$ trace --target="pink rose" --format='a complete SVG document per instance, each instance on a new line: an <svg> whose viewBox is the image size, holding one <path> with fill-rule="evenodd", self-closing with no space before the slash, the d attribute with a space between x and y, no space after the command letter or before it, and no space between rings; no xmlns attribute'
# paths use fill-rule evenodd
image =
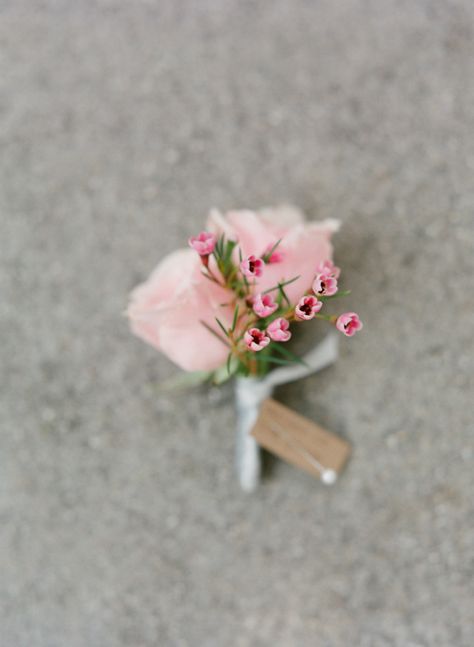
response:
<svg viewBox="0 0 474 647"><path fill-rule="evenodd" d="M128 312L133 332L166 355L181 368L188 371L213 370L225 363L229 350L201 324L203 320L219 333L215 318L219 318L225 326L230 326L232 321L232 312L230 308L219 305L229 301L229 292L202 276L200 259L192 249L176 251L165 258L157 267L147 281L136 288L132 293Z"/></svg>
<svg viewBox="0 0 474 647"><path fill-rule="evenodd" d="M224 215L216 210L211 211L208 222L208 230L218 235L224 233L227 237L238 241L243 258L253 255L262 257L278 240L282 239L275 251L279 253L278 262L266 264L263 274L258 280L258 290L263 292L284 280L289 280L299 275L300 279L285 287L285 291L292 303L296 305L303 294L310 288L315 276L315 269L319 264L332 259L332 246L330 240L333 232L338 230L338 221L328 220L321 222L305 222L302 212L292 207L281 207L272 209L265 209L257 212L246 210L228 212Z"/></svg>

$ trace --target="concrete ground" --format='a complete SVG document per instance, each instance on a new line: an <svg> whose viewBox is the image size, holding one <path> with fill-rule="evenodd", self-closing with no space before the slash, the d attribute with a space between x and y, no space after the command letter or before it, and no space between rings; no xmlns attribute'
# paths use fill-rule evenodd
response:
<svg viewBox="0 0 474 647"><path fill-rule="evenodd" d="M0 0L1 322L2 405L0 413L0 647L470 647L473 643L473 438L474 106L474 6L471 0L274 0L267 2L216 0ZM156 386L176 369L165 359L130 335L122 314L129 289L146 275L158 260L200 228L209 207L260 206L287 201L300 205L313 218L338 217L345 223L336 241L337 259L353 292L345 304L358 310L367 325L358 338L343 341L339 364L280 393L282 400L352 441L355 454L343 478L332 490L285 464L275 463L255 497L239 493L233 472L234 416L231 388L165 396Z"/></svg>

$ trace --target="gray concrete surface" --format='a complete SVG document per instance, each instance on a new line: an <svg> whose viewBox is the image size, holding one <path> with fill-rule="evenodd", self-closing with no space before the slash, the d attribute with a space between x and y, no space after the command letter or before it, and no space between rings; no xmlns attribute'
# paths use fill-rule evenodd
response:
<svg viewBox="0 0 474 647"><path fill-rule="evenodd" d="M474 205L474 15L472 1L179 1L3 0L0 4L1 284L0 647L416 647L470 647L473 643L473 473L472 460ZM345 223L337 239L337 255L353 293L346 303L360 311L366 325L360 337L345 342L338 365L281 393L281 399L351 440L356 450L348 471L336 487L328 489L288 466L274 462L262 489L250 499L238 492L233 472L234 414L230 389L167 397L155 385L175 370L168 361L131 336L121 315L129 290L162 257L199 228L209 207L258 206L293 201L315 218L338 217Z"/></svg>

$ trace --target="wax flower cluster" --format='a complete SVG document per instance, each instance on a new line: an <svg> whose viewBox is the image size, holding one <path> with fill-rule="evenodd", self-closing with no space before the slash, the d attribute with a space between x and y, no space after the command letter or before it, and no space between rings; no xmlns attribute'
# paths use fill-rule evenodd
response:
<svg viewBox="0 0 474 647"><path fill-rule="evenodd" d="M288 297L285 288L299 279L299 276L287 277L268 289L260 291L259 280L264 274L268 265L283 262L285 252L280 249L281 239L268 247L262 255L252 254L244 257L237 242L227 238L224 234L219 237L212 233L204 231L189 240L189 245L200 257L202 265L201 271L206 278L224 288L232 295L230 301L219 305L233 308L233 322L228 328L217 316L215 328L204 322L200 322L228 348L227 369L229 374L261 375L267 372L272 364L287 364L302 361L299 357L292 353L285 345L292 337L294 326L315 319L322 319L333 325L346 336L351 337L364 326L356 312L345 312L339 315L329 315L322 312L326 301L349 294L339 290L338 283L341 271L330 259L319 263L314 269L314 278L295 305Z"/></svg>

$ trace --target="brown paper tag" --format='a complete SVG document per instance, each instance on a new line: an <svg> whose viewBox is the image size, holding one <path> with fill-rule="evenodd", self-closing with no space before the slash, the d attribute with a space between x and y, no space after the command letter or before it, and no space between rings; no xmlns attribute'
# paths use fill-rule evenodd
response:
<svg viewBox="0 0 474 647"><path fill-rule="evenodd" d="M308 472L328 484L333 483L343 468L349 457L351 450L349 443L337 436L325 430L316 424L273 399L267 399L262 405L258 419L251 433L261 446L288 462Z"/></svg>

